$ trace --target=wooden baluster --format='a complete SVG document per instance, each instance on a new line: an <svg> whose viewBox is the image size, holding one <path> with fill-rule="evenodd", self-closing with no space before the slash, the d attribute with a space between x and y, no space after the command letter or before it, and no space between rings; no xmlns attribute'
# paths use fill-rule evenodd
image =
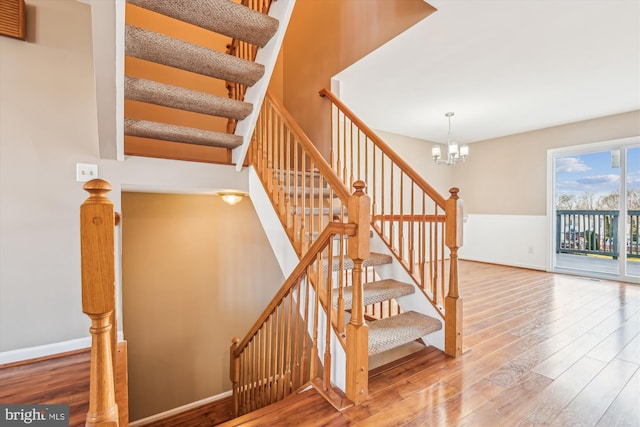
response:
<svg viewBox="0 0 640 427"><path fill-rule="evenodd" d="M334 113L336 110L333 104L331 103L329 104L330 114L330 122L331 142L329 159L329 163L337 175L339 170L337 167L337 161L335 149L336 140L335 133L336 132L335 127L335 120Z"/></svg>
<svg viewBox="0 0 640 427"><path fill-rule="evenodd" d="M310 157L309 163L309 170L308 174L309 178L309 213L307 217L308 230L307 234L308 246L305 251L306 252L312 244L314 239L313 236L315 231L319 233L318 227L318 223L317 219L314 214L314 207L316 206L316 202L314 194L315 190L315 183L313 177L313 171L315 167L315 163L312 157ZM306 174L305 177L306 180Z"/></svg>
<svg viewBox="0 0 640 427"><path fill-rule="evenodd" d="M286 336L286 356L284 382L284 396L287 396L291 391L291 377L292 373L291 366L292 362L291 360L293 348L292 333L292 325L294 300L293 289L289 290L288 303L287 329Z"/></svg>
<svg viewBox="0 0 640 427"><path fill-rule="evenodd" d="M112 202L105 196L111 189L110 184L100 178L86 182L83 188L91 195L80 207L81 245L82 304L83 312L91 318L90 332L92 337L90 369L90 385L89 408L86 422L86 426L108 425L115 426L119 425L114 383L115 349L114 337L116 332L113 323L115 308L115 290L114 227L116 220Z"/></svg>
<svg viewBox="0 0 640 427"><path fill-rule="evenodd" d="M273 354L270 359L270 363L272 371L271 379L270 384L270 400L272 403L277 401L278 375L278 373L279 336L278 332L279 328L279 312L277 307L273 312L272 317L273 321L271 335L272 333L272 352Z"/></svg>
<svg viewBox="0 0 640 427"><path fill-rule="evenodd" d="M301 312L300 314L301 306L301 300L302 296L300 286L300 280L297 280L294 288L295 294L295 300L294 317L293 319L294 323L293 344L294 346L293 353L292 386L293 390L296 390L300 384L299 380L300 376L300 359L301 357L299 351L300 334Z"/></svg>
<svg viewBox="0 0 640 427"><path fill-rule="evenodd" d="M272 128L273 128L272 118L273 114L273 107L270 108L265 111L265 134L267 145L267 180L266 185L267 191L269 195L273 201L273 180L274 168L273 164L274 160L274 145Z"/></svg>
<svg viewBox="0 0 640 427"><path fill-rule="evenodd" d="M346 396L357 405L366 400L368 392L368 327L364 320L362 264L370 255L369 227L370 221L370 200L364 191L365 185L364 181L356 181L354 185L355 191L348 202L349 221L358 225L356 234L348 238L348 256L354 261L354 268L352 272L352 283L353 289L351 318L346 330Z"/></svg>
<svg viewBox="0 0 640 427"><path fill-rule="evenodd" d="M463 244L462 226L463 222L462 200L458 197L459 188L452 188L450 191L451 197L445 202L446 214L445 212L446 230L446 244L450 251L450 266L449 289L448 295L445 299L445 354L456 357L462 355L462 300L459 295L458 282L458 250Z"/></svg>
<svg viewBox="0 0 640 427"><path fill-rule="evenodd" d="M361 168L362 160L363 160L361 156L361 133L360 129L356 127L357 135L357 164L358 174L357 179L359 180L363 180L367 178L362 176Z"/></svg>
<svg viewBox="0 0 640 427"><path fill-rule="evenodd" d="M399 207L398 239L399 241L399 258L403 263L405 252L404 247L405 243L404 222L404 187L403 178L404 174L400 168L399 187L399 200L400 198Z"/></svg>
<svg viewBox="0 0 640 427"><path fill-rule="evenodd" d="M395 210L394 209L395 200L394 187L394 165L390 158L389 176L390 174L389 197L390 218L389 225L389 240L392 250L397 254L399 253L397 244L395 240L394 229L395 222L393 218Z"/></svg>
<svg viewBox="0 0 640 427"><path fill-rule="evenodd" d="M354 185L355 180L354 173L354 152L353 129L353 122L348 122L350 123L349 138L348 137L350 152L350 165L349 169L350 173L349 185L350 187ZM346 136L346 132L345 130L345 134Z"/></svg>
<svg viewBox="0 0 640 427"><path fill-rule="evenodd" d="M261 117L262 124L261 127L261 138L262 160L262 164L261 177L263 183L268 183L268 154L269 152L267 136L267 120L268 108L270 104L267 99L263 105Z"/></svg>
<svg viewBox="0 0 640 427"><path fill-rule="evenodd" d="M315 282L319 285L315 287L313 307L313 328L311 353L310 378L313 379L318 377L318 365L319 357L318 340L319 318L319 314L320 304L319 300L320 290L319 281ZM321 255L318 253L315 263L315 268L318 273L322 270L321 263ZM328 259L328 267L331 271L331 261ZM312 279L308 275L308 280L312 283Z"/></svg>
<svg viewBox="0 0 640 427"><path fill-rule="evenodd" d="M344 333L345 325L345 317L344 298L343 293L345 285L344 268L345 242L344 235L340 234L339 253L338 288L337 309L336 307L337 317L337 331L340 335Z"/></svg>
<svg viewBox="0 0 640 427"><path fill-rule="evenodd" d="M286 316L286 304L285 306L286 296L281 304L280 313L279 351L278 356L278 382L277 399L280 400L284 397L284 388L285 366L285 354L286 350L285 348L286 340L285 336Z"/></svg>
<svg viewBox="0 0 640 427"><path fill-rule="evenodd" d="M334 310L333 305L333 287L332 278L334 274L332 269L333 261L333 237L328 246L328 265L329 267L325 278L321 264L318 265L318 274L320 279L317 284L324 283L326 294L326 309L327 317L325 327L325 346L324 361L323 386L326 391L331 387L331 335L333 319L332 315ZM320 286L318 286L318 290L320 290Z"/></svg>
<svg viewBox="0 0 640 427"><path fill-rule="evenodd" d="M300 253L304 254L308 251L309 245L309 239L308 232L312 232L312 225L310 226L307 221L307 213L306 211L308 207L306 193L307 187L306 178L305 180L307 154L303 152L302 155L302 162L301 169L303 174L301 178L302 185L300 194L295 196L301 200L300 206L301 210L300 237L301 243Z"/></svg>
<svg viewBox="0 0 640 427"><path fill-rule="evenodd" d="M250 374L250 392L251 410L254 410L260 407L257 401L256 391L258 378L257 375L257 367L258 361L256 351L257 339L257 335L255 335L250 342Z"/></svg>
<svg viewBox="0 0 640 427"><path fill-rule="evenodd" d="M285 152L284 129L284 124L280 118L278 118L278 123L276 133L276 137L278 141L279 153L278 165L279 173L279 186L280 192L278 196L279 215L284 223L286 224L286 198L285 194L286 190L286 178L284 174L289 172L285 170L284 158L290 154Z"/></svg>
<svg viewBox="0 0 640 427"><path fill-rule="evenodd" d="M255 390L255 401L257 407L259 408L263 406L262 394L263 376L261 371L262 367L263 353L263 345L262 347L263 337L262 328L256 332L256 334L254 338L255 342L255 357L256 357L254 370L255 374L256 380L254 384Z"/></svg>
<svg viewBox="0 0 640 427"><path fill-rule="evenodd" d="M309 322L310 286L309 277L310 269L307 269L305 277L300 279L303 286L305 294L304 299L304 315L302 320L301 331L303 342L301 362L299 379L299 383L302 384L306 382L308 378L307 376L309 363L308 332Z"/></svg>
<svg viewBox="0 0 640 427"><path fill-rule="evenodd" d="M260 330L261 338L261 358L259 372L260 370L261 384L260 390L261 402L261 406L265 406L268 404L267 395L267 389L268 375L267 370L268 350L267 346L268 340L268 331L265 324Z"/></svg>
<svg viewBox="0 0 640 427"><path fill-rule="evenodd" d="M239 387L238 389L239 380L240 360L236 353L239 343L240 339L236 337L232 339L232 344L230 348L230 379L232 383L233 403L233 416L236 417L239 415Z"/></svg>
<svg viewBox="0 0 640 427"><path fill-rule="evenodd" d="M294 246L300 253L302 245L300 235L301 222L300 209L298 194L301 186L299 176L301 172L299 168L298 161L299 153L298 149L299 143L297 138L294 145L294 168L295 174L294 178L293 199L293 239ZM302 175L300 179L305 179Z"/></svg>
<svg viewBox="0 0 640 427"><path fill-rule="evenodd" d="M292 229L293 223L293 218L291 198L292 194L295 198L295 189L292 185L292 180L293 182L295 178L295 174L294 176L291 175L297 173L292 170L292 164L291 160L292 154L291 140L292 136L289 128L287 126L286 133L286 168L287 172L286 199L286 220L285 225L288 231Z"/></svg>
<svg viewBox="0 0 640 427"><path fill-rule="evenodd" d="M342 127L343 133L342 131L343 159L343 181L346 185L348 183L347 164L347 149L346 126L346 117L343 113L342 116Z"/></svg>

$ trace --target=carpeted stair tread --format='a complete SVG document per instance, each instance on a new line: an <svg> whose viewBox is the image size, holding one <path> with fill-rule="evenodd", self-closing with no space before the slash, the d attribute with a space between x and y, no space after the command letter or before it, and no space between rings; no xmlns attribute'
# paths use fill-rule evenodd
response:
<svg viewBox="0 0 640 427"><path fill-rule="evenodd" d="M262 47L271 39L278 29L279 23L276 19L237 3L227 0L126 0L131 4L195 25L220 34ZM226 19L219 19L223 15Z"/></svg>
<svg viewBox="0 0 640 427"><path fill-rule="evenodd" d="M232 149L242 144L242 137L231 134L210 131L161 123L129 119L125 119L125 135L138 137L149 138L200 145L227 148Z"/></svg>
<svg viewBox="0 0 640 427"><path fill-rule="evenodd" d="M247 117L251 112L253 108L251 104L245 102L179 87L143 79L125 76L125 99L132 100L210 115L241 120Z"/></svg>
<svg viewBox="0 0 640 427"><path fill-rule="evenodd" d="M415 340L443 328L440 320L423 314L412 311L408 311L391 317L375 321L368 323L369 327L369 355L378 354Z"/></svg>
<svg viewBox="0 0 640 427"><path fill-rule="evenodd" d="M415 289L413 285L392 279L386 279L363 284L363 300L365 306L397 298L415 293ZM350 310L352 307L352 287L348 286L343 289L344 305L345 310ZM334 305L336 305L338 295L334 295Z"/></svg>
<svg viewBox="0 0 640 427"><path fill-rule="evenodd" d="M125 55L204 75L215 78L251 86L259 80L264 74L264 65L249 61L177 39L158 33L126 24L125 35Z"/></svg>
<svg viewBox="0 0 640 427"><path fill-rule="evenodd" d="M384 254L371 252L369 257L363 261L363 268L371 266L388 264L392 262L391 256ZM349 270L354 269L354 263L352 259L346 256L344 258L344 269ZM340 256L334 256L332 262L332 271L339 271L340 265ZM323 267L323 271L327 273L328 269L327 261L325 258Z"/></svg>

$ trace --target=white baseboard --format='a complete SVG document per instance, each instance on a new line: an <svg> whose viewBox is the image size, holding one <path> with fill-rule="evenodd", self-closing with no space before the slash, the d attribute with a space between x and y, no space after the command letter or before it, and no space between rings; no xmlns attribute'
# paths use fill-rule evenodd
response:
<svg viewBox="0 0 640 427"><path fill-rule="evenodd" d="M32 347L0 352L0 365L53 355L56 354L88 348L91 346L91 336L71 340ZM119 342L124 340L124 336L122 331L118 331L118 340Z"/></svg>
<svg viewBox="0 0 640 427"><path fill-rule="evenodd" d="M135 427L143 425L148 425L158 421L187 411L216 401L233 395L231 390L226 392L190 403L182 406L135 421L129 423L129 427Z"/></svg>

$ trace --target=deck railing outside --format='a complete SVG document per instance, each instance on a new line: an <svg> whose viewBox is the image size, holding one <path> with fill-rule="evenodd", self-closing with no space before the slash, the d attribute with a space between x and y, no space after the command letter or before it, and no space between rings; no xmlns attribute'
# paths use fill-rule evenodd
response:
<svg viewBox="0 0 640 427"><path fill-rule="evenodd" d="M618 229L620 217L618 210L556 210L556 253L584 254L609 256L616 260L620 255L619 250L619 237ZM640 210L629 210L627 215L625 228L626 232L624 236L627 258L640 258L640 235L639 228Z"/></svg>

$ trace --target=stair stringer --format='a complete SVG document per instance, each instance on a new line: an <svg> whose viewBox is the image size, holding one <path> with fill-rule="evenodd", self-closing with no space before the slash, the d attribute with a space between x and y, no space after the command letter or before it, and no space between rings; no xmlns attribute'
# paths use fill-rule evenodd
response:
<svg viewBox="0 0 640 427"><path fill-rule="evenodd" d="M393 279L410 284L415 287L415 292L410 295L406 295L396 299L403 311L407 311L412 310L432 317L440 320L443 325L443 328L422 338L425 344L433 346L443 351L445 343L444 331L444 322L442 316L426 297L423 292L416 284L414 280L398 260L396 256L389 248L382 239L375 229L369 242L371 251L386 254L391 256L392 260L390 264L379 265L375 267L376 274L382 279Z"/></svg>
<svg viewBox="0 0 640 427"><path fill-rule="evenodd" d="M249 166L249 194L259 219L285 278L289 277L300 261L296 252L282 224L275 211L268 195L254 168ZM332 359L331 376L334 381L334 385L344 392L346 388L346 352L332 327L331 346L334 351ZM324 329L327 319L325 312L321 310L319 317L320 330ZM318 351L321 358L325 349L325 339L318 341ZM313 291L309 298L315 298ZM308 332L312 333L310 324Z"/></svg>
<svg viewBox="0 0 640 427"><path fill-rule="evenodd" d="M238 122L236 126L235 135L243 136L243 144L232 150L232 162L235 164L238 171L242 169L244 162L258 118L262 104L272 76L289 22L296 0L280 0L272 2L268 15L278 20L279 24L277 32L265 46L257 51L255 62L264 65L265 69L263 77L252 86L247 88L243 101L253 104L254 107L252 113L244 119Z"/></svg>

